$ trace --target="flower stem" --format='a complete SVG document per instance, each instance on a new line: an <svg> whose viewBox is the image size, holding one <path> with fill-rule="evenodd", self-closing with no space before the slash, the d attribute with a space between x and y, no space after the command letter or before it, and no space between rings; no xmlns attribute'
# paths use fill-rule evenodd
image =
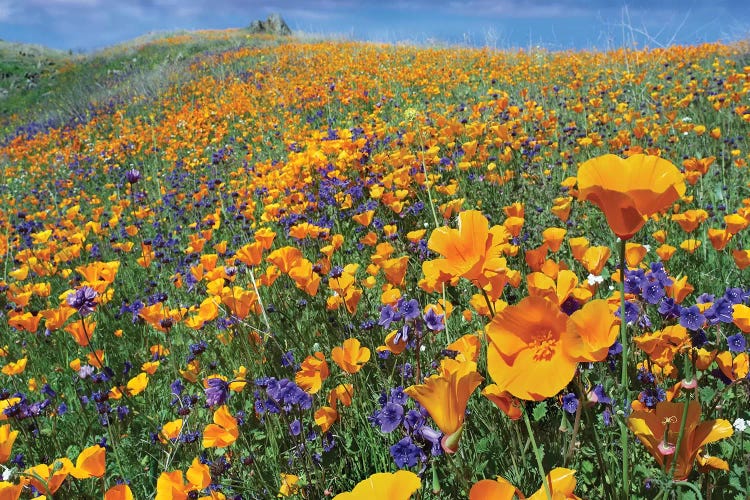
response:
<svg viewBox="0 0 750 500"><path fill-rule="evenodd" d="M675 445L674 459L673 460L669 472L669 476L673 478L677 463L679 459L679 455L686 424L689 409L690 397L690 392L688 391L684 404L683 411L678 434L677 441ZM690 363L689 354L685 356L684 369L684 378L688 379L692 376L690 373L691 363Z"/></svg>
<svg viewBox="0 0 750 500"><path fill-rule="evenodd" d="M625 275L626 263L625 258L626 240L621 238L620 245L620 338L622 351L621 356L622 369L621 374L621 386L623 393L623 398L626 405L630 404L628 373L628 353L627 326L625 306ZM629 438L627 426L621 423L620 428L620 441L623 454L622 463L622 472L623 498L628 498L630 490L629 477L629 454L628 450ZM623 409L627 411L627 407Z"/></svg>
<svg viewBox="0 0 750 500"><path fill-rule="evenodd" d="M550 485L548 484L544 468L541 455L536 443L526 407L524 407L523 414L524 420L536 459L538 468L541 475L546 495L548 500L552 500Z"/></svg>

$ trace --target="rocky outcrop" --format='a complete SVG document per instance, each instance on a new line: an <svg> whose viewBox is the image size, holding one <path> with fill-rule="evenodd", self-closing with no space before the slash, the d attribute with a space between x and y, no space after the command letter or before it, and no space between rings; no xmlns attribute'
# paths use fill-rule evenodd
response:
<svg viewBox="0 0 750 500"><path fill-rule="evenodd" d="M284 36L288 36L292 34L290 28L279 14L272 14L264 21L260 20L256 20L251 23L249 27L250 32L257 34L268 34Z"/></svg>

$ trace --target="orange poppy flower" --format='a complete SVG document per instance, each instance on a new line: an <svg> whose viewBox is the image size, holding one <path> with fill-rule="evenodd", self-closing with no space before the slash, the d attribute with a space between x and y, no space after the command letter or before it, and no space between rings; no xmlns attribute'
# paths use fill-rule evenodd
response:
<svg viewBox="0 0 750 500"><path fill-rule="evenodd" d="M348 407L352 402L353 393L354 389L352 384L340 384L330 391L327 399L330 405L333 409L337 408L339 402Z"/></svg>
<svg viewBox="0 0 750 500"><path fill-rule="evenodd" d="M745 333L750 333L750 307L743 304L733 304L733 321L736 326Z"/></svg>
<svg viewBox="0 0 750 500"><path fill-rule="evenodd" d="M481 394L491 401L512 420L517 420L521 418L522 414L521 404L518 399L512 396L509 392L501 390L497 384L490 384L482 390Z"/></svg>
<svg viewBox="0 0 750 500"><path fill-rule="evenodd" d="M724 217L727 232L733 235L746 228L750 225L750 220L737 213L726 215Z"/></svg>
<svg viewBox="0 0 750 500"><path fill-rule="evenodd" d="M519 498L524 498L523 494L508 481L499 476L496 481L484 479L474 484L469 492L469 500L512 500L517 494ZM546 477L547 487L555 500L581 500L574 493L576 485L575 470L558 467L549 472ZM526 498L530 500L548 500L547 490L543 484L535 493Z"/></svg>
<svg viewBox="0 0 750 500"><path fill-rule="evenodd" d="M590 243L588 239L584 237L577 237L569 239L568 243L571 249L572 254L575 260L580 261L583 259L585 253L588 249L590 247Z"/></svg>
<svg viewBox="0 0 750 500"><path fill-rule="evenodd" d="M554 253L558 251L561 246L565 236L567 233L567 229L555 227L551 227L544 230L542 234L543 240L548 246L550 250Z"/></svg>
<svg viewBox="0 0 750 500"><path fill-rule="evenodd" d="M318 392L322 386L323 381L329 376L329 367L322 352L317 352L313 355L309 356L301 363L300 369L295 376L295 383L310 394L314 394Z"/></svg>
<svg viewBox="0 0 750 500"><path fill-rule="evenodd" d="M723 351L716 356L716 360L719 368L726 378L733 382L745 379L747 376L750 368L749 363L750 360L747 352L742 352L733 357L731 352L727 351Z"/></svg>
<svg viewBox="0 0 750 500"><path fill-rule="evenodd" d="M102 477L106 470L106 463L105 461L106 449L97 444L84 449L78 456L76 462L76 466L69 472L72 476L78 479L86 479L92 477Z"/></svg>
<svg viewBox="0 0 750 500"><path fill-rule="evenodd" d="M360 341L355 338L349 338L343 342L343 347L336 346L331 353L331 357L336 364L343 370L350 374L357 373L361 368L370 358L370 350L366 347L361 346Z"/></svg>
<svg viewBox="0 0 750 500"><path fill-rule="evenodd" d="M585 161L578 169L578 179L579 199L591 201L602 210L610 227L617 236L624 240L630 239L645 224L646 218L667 208L685 193L686 187L682 174L672 163L659 157L636 154L624 159L612 154L608 154Z"/></svg>
<svg viewBox="0 0 750 500"><path fill-rule="evenodd" d="M690 340L686 328L678 324L676 325L671 325L651 333L647 333L633 338L634 343L644 352L648 355L652 362L663 368L670 366L676 354L685 348L690 347Z"/></svg>
<svg viewBox="0 0 750 500"><path fill-rule="evenodd" d="M601 275L601 273L611 254L611 251L609 247L601 246L596 246L594 247L589 247L584 253L581 262L584 267L588 272L597 276Z"/></svg>
<svg viewBox="0 0 750 500"><path fill-rule="evenodd" d="M488 371L492 379L502 390L506 390L520 399L540 401L556 394L572 380L578 362L567 352L565 345L580 342L575 337L575 333L567 331L567 316L561 312L557 304L543 298L530 296L498 313L486 327L486 332L489 342L487 355Z"/></svg>
<svg viewBox="0 0 750 500"><path fill-rule="evenodd" d="M531 273L527 275L527 286L530 296L539 296L547 299L559 305L563 304L573 292L578 283L578 277L571 271L567 270L563 270L558 273L556 281L542 273L538 272Z"/></svg>
<svg viewBox="0 0 750 500"><path fill-rule="evenodd" d="M400 470L393 473L376 473L359 482L351 492L344 492L335 496L332 500L352 500L367 499L398 500L407 500L411 497L413 493L421 487L421 481L418 475L410 471L404 470Z"/></svg>
<svg viewBox="0 0 750 500"><path fill-rule="evenodd" d="M665 262L669 261L676 251L676 247L666 244L661 244L655 251L661 260Z"/></svg>
<svg viewBox="0 0 750 500"><path fill-rule="evenodd" d="M494 300L499 297L507 280L507 269L505 259L500 257L504 246L510 240L510 233L502 226L494 226L490 228L487 220L479 211L472 210L459 213L458 229L441 227L432 232L427 247L439 254L444 258L423 262L423 271L429 281L444 282L453 277L463 277L475 283L486 290Z"/></svg>
<svg viewBox="0 0 750 500"><path fill-rule="evenodd" d="M27 366L28 358L24 357L14 362L10 362L3 366L0 372L8 376L18 375L24 372Z"/></svg>
<svg viewBox="0 0 750 500"><path fill-rule="evenodd" d="M569 218L572 207L573 198L569 196L565 197L558 197L553 200L553 205L551 208L551 212L563 222L567 222Z"/></svg>
<svg viewBox="0 0 750 500"><path fill-rule="evenodd" d="M239 435L239 432L237 420L230 414L227 405L222 405L213 414L213 423L206 426L204 430L202 444L204 448L215 447L224 448L235 442Z"/></svg>
<svg viewBox="0 0 750 500"><path fill-rule="evenodd" d="M418 401L428 412L437 425L444 434L441 444L444 450L449 453L457 451L459 441L462 431L466 408L468 400L472 393L484 379L476 370L476 363L469 361L460 362L446 357L441 364L439 374L427 378L423 384L409 386L403 391L412 398Z"/></svg>
<svg viewBox="0 0 750 500"><path fill-rule="evenodd" d="M105 493L104 496L104 500L134 500L133 494L131 490L127 484L121 484L110 487Z"/></svg>
<svg viewBox="0 0 750 500"><path fill-rule="evenodd" d="M279 492L277 496L280 497L286 497L297 494L299 490L299 487L298 483L300 478L297 475L281 473L280 475L281 479L281 484Z"/></svg>
<svg viewBox="0 0 750 500"><path fill-rule="evenodd" d="M672 464L683 413L684 403L663 401L657 404L655 411L635 411L629 416L627 424L660 466L670 470ZM696 401L690 401L674 474L675 480L683 480L687 478L702 447L707 444L731 436L733 432L732 425L726 420L722 419L700 422L701 412L700 404Z"/></svg>
<svg viewBox="0 0 750 500"><path fill-rule="evenodd" d="M4 425L0 426L0 463L4 463L7 462L11 455L12 447L19 432L18 430L12 431L9 423Z"/></svg>
<svg viewBox="0 0 750 500"><path fill-rule="evenodd" d="M607 356L609 349L615 341L619 332L620 321L615 316L608 302L603 299L598 299L589 302L569 317L567 328L569 332L576 335L568 341L572 342L567 348L568 354L580 362L588 361L593 362L603 361Z"/></svg>
<svg viewBox="0 0 750 500"><path fill-rule="evenodd" d="M130 396L134 396L143 392L148 385L149 380L148 375L144 372L142 372L129 380L126 386L126 393Z"/></svg>
<svg viewBox="0 0 750 500"><path fill-rule="evenodd" d="M743 270L750 266L750 249L740 249L734 250L732 252L733 259L738 269Z"/></svg>
<svg viewBox="0 0 750 500"><path fill-rule="evenodd" d="M686 210L685 212L671 215L671 219L679 224L683 231L690 233L699 227L701 223L705 221L708 217L708 213L702 209L694 209L690 210Z"/></svg>
<svg viewBox="0 0 750 500"><path fill-rule="evenodd" d="M316 411L314 415L315 423L321 427L321 432L326 433L330 428L337 420L339 415L336 409L328 406L323 406Z"/></svg>
<svg viewBox="0 0 750 500"><path fill-rule="evenodd" d="M89 318L83 318L83 322L79 321L69 324L65 329L65 331L71 334L78 345L83 347L88 346L94 334L97 324L97 323Z"/></svg>

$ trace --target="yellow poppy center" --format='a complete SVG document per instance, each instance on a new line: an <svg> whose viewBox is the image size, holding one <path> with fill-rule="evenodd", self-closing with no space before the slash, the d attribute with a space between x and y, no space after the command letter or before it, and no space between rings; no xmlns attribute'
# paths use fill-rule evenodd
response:
<svg viewBox="0 0 750 500"><path fill-rule="evenodd" d="M546 330L548 331L541 332L536 335L529 344L529 349L533 350L533 359L536 361L547 361L552 358L555 352L555 346L558 339L553 334L551 330Z"/></svg>

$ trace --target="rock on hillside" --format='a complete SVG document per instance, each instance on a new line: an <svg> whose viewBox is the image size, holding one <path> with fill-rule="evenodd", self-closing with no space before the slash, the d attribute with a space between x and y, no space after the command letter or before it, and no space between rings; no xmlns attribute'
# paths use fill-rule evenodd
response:
<svg viewBox="0 0 750 500"><path fill-rule="evenodd" d="M255 20L250 24L249 29L252 33L263 34L270 34L274 35L287 36L291 35L291 30L283 19L279 14L275 13L270 15L265 21L259 20Z"/></svg>

